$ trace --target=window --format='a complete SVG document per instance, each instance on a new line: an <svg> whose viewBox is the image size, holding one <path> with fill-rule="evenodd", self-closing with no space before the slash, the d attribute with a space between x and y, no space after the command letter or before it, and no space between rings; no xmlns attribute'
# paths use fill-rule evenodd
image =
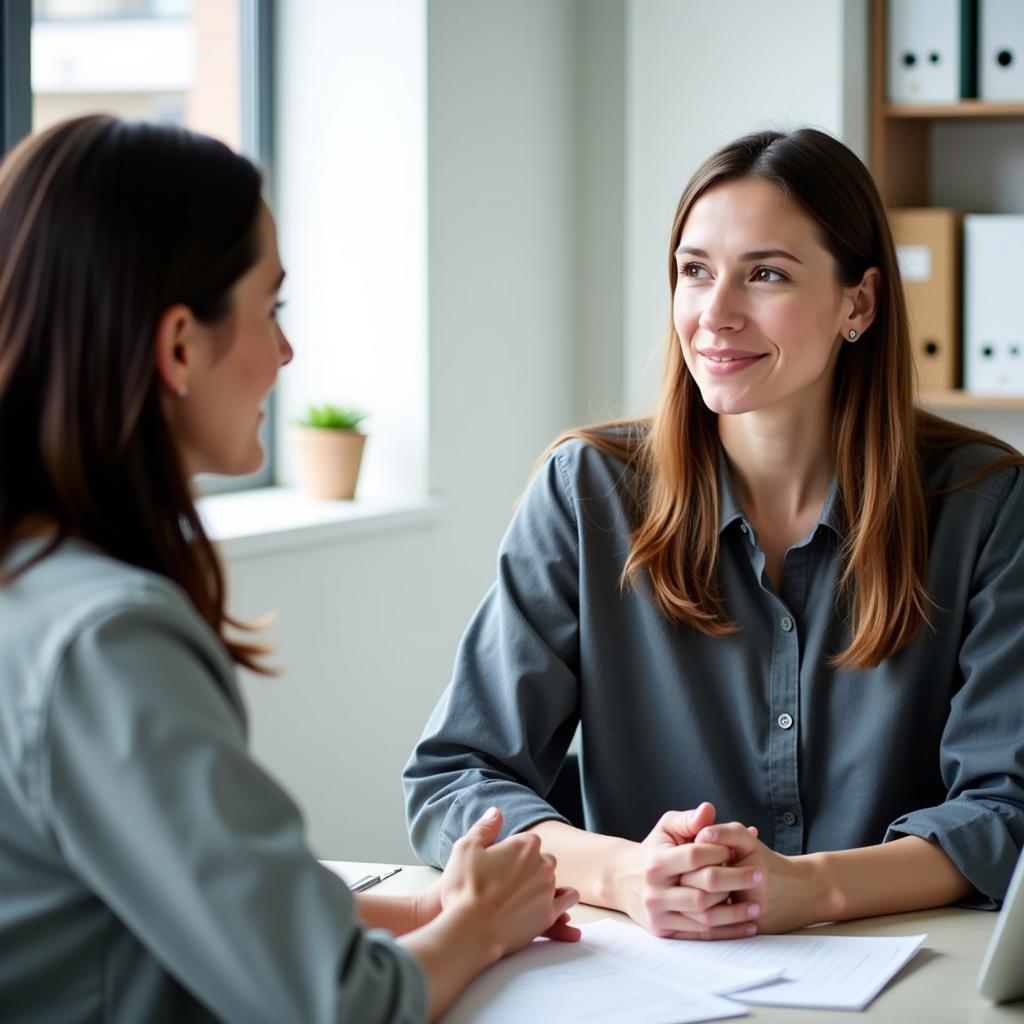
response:
<svg viewBox="0 0 1024 1024"><path fill-rule="evenodd" d="M0 84L0 118L5 150L29 131L41 130L65 118L89 112L106 112L120 116L180 124L213 136L248 154L265 168L270 167L270 97L269 34L271 0L8 0L3 6L0 41L3 72ZM270 482L273 475L272 447L266 466L258 474L242 479L205 478L202 490L232 489ZM263 424L265 440L274 437L270 414Z"/></svg>

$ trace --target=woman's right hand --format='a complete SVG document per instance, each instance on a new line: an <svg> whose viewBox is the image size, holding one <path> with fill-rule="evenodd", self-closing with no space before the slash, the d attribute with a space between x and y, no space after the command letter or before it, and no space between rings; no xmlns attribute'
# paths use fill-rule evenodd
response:
<svg viewBox="0 0 1024 1024"><path fill-rule="evenodd" d="M579 900L575 889L556 889L554 857L540 853L540 839L532 833L516 834L496 843L503 822L500 812L493 807L456 842L439 884L440 912L431 920L398 940L420 960L427 982L430 1020L437 1020L474 976L508 953L518 950L540 935L570 941L580 938L580 931L568 924L567 910Z"/></svg>
<svg viewBox="0 0 1024 1024"><path fill-rule="evenodd" d="M755 933L759 906L748 900L734 900L732 893L753 887L756 868L729 867L733 852L728 846L694 842L697 833L714 822L715 810L711 804L703 803L692 811L667 811L648 836L639 844L632 846L617 878L615 900L616 906L653 934L663 937L703 939L742 938ZM702 889L687 884L687 876L694 872L693 881L700 880Z"/></svg>
<svg viewBox="0 0 1024 1024"><path fill-rule="evenodd" d="M540 852L540 838L531 833L519 833L496 843L503 817L497 808L492 808L455 843L441 880L441 911L465 914L482 924L493 949L495 959L521 948L540 935L564 941L576 941L580 935L579 930L569 925L567 912L579 899L575 889L555 887L555 859Z"/></svg>

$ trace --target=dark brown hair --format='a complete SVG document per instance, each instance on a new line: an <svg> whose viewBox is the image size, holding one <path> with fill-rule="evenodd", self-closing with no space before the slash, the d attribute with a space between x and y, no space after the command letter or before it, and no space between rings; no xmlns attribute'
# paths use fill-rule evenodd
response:
<svg viewBox="0 0 1024 1024"><path fill-rule="evenodd" d="M802 129L788 133L766 131L745 136L717 151L697 170L680 197L672 228L668 264L670 309L677 278L676 252L687 216L697 200L715 185L751 176L770 182L817 221L843 287L858 284L867 268L878 267L882 277L875 320L855 345L843 344L835 370L832 454L847 527L840 588L849 597L853 615L851 644L833 659L837 666L855 668L874 666L912 641L926 621L931 606L925 583L928 541L922 460L927 452L979 441L1004 450L1005 456L971 479L1024 459L1005 442L921 411L915 407L912 358L901 279L885 210L869 171L845 145L818 130ZM635 466L641 483L641 507L622 581L646 571L659 609L670 618L717 637L734 632L718 591L718 416L707 408L683 360L680 341L673 325L669 328L663 389L651 420L629 420L570 431L554 444L575 436Z"/></svg>
<svg viewBox="0 0 1024 1024"><path fill-rule="evenodd" d="M90 115L66 121L17 145L0 167L0 558L6 558L25 523L38 519L56 526L56 535L32 561L46 557L66 536L78 536L114 558L162 575L180 585L204 620L219 634L235 662L258 671L264 647L227 638L226 626L242 626L226 615L224 572L198 515L179 453L162 414L153 348L158 320L170 306L182 302L205 324L219 324L231 314L230 289L257 262L261 175L253 164L217 141L181 128ZM6 583L28 567L27 563L6 573Z"/></svg>

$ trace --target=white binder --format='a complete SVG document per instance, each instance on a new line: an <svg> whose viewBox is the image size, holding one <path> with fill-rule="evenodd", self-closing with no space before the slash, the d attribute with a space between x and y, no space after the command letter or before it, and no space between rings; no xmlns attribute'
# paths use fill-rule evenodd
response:
<svg viewBox="0 0 1024 1024"><path fill-rule="evenodd" d="M889 0L887 7L887 96L890 102L914 104L953 103L959 100L961 92L961 0Z"/></svg>
<svg viewBox="0 0 1024 1024"><path fill-rule="evenodd" d="M979 25L978 73L979 81L979 98L992 101L1024 101L1024 2L1020 0L981 0L978 11Z"/></svg>
<svg viewBox="0 0 1024 1024"><path fill-rule="evenodd" d="M1024 395L1024 306L1021 302L1020 270L1024 265L1024 215L969 215L964 218L964 388L971 393L990 395Z"/></svg>

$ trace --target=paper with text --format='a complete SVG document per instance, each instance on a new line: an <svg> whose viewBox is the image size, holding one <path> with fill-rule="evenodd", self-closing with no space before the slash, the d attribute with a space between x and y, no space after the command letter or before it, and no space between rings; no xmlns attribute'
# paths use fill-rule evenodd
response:
<svg viewBox="0 0 1024 1024"><path fill-rule="evenodd" d="M748 939L692 944L691 954L720 964L751 969L782 964L784 968L783 980L733 994L731 998L754 1004L844 1010L863 1010L891 979L917 952L926 938L924 934L901 937L838 936L802 934L798 935L758 936Z"/></svg>
<svg viewBox="0 0 1024 1024"><path fill-rule="evenodd" d="M679 986L660 983L649 971L636 969L632 964L622 964L598 942L589 941L586 928L580 943L562 943L539 939L519 952L498 962L474 980L443 1018L443 1024L525 1024L584 1022L588 1024L622 1024L687 1024L746 1015L746 1009L735 1002L712 995L684 991Z"/></svg>
<svg viewBox="0 0 1024 1024"><path fill-rule="evenodd" d="M658 938L634 925L612 919L607 919L583 926L583 933L586 939L614 957L619 964L654 974L666 984L678 985L687 990L722 995L762 985L783 977L784 965L780 962L772 965L766 961L756 968L719 962L715 959L690 955L695 942Z"/></svg>

